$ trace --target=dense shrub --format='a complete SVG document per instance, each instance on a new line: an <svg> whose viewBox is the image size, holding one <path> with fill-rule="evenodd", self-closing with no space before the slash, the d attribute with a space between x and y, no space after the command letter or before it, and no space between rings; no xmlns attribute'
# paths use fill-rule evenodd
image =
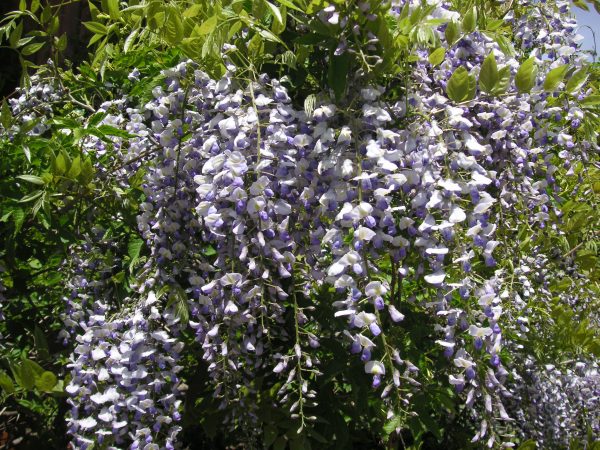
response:
<svg viewBox="0 0 600 450"><path fill-rule="evenodd" d="M242 447L247 448L475 448L480 447L561 448L593 445L600 432L597 224L599 100L597 67L588 64L567 2L332 2L119 2L89 2L90 59L74 68L60 59L68 38L58 35L59 8L34 1L5 17L1 33L23 57L49 47L52 58L24 79L22 88L2 105L2 285L2 397L8 410L24 413L6 421L7 438L22 446L93 448L169 449ZM23 20L33 21L40 29L22 38Z"/></svg>

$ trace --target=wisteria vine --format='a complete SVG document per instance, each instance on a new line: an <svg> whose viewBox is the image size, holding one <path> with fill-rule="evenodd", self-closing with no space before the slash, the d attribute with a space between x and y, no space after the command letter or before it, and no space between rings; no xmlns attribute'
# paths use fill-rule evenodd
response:
<svg viewBox="0 0 600 450"><path fill-rule="evenodd" d="M524 258L514 234L524 227L536 238L560 219L555 174L558 164L568 169L598 147L577 134L585 113L577 104L591 93L584 80L573 102L555 102L564 83L548 87L548 76L566 65L572 73L584 68L575 22L568 14L568 3L535 3L527 17L509 13L503 21L514 30L514 49L478 29L460 31L455 24L459 17L446 3L431 2L427 17L441 22L430 29L441 57L422 47L400 91L368 82L358 75L350 80L350 98L341 103L324 93L313 108L295 108L284 82L229 63L224 77L214 80L192 60L163 71L164 81L145 105L128 98L103 104L103 124L123 130L131 137L114 137L111 143L92 135L83 140L83 150L91 154L114 148L114 167L96 169L105 177L115 176L123 183L140 170L145 170L138 228L150 252L134 290L119 306L101 275L103 261L83 261L75 248L70 262L73 272L62 337L74 346L71 364L69 431L75 448L85 449L96 443L113 448L176 449L185 383L180 379L183 330L192 330L217 398L233 425L256 421L256 394L253 380L260 374L281 385L276 398L303 430L316 419L314 381L319 375L320 322L316 317L325 290L335 311L330 320L352 356L362 361L375 393L385 400L389 417L407 415L422 376L401 346L405 313L414 306L424 309L434 324L434 350L447 360L448 382L463 398L478 426L474 439L488 445L512 445L515 430L540 442L567 441L587 426L598 435L598 362L584 358L563 370L548 365L539 368L518 342L536 317L531 302L540 308L553 297L548 290L548 258L536 248ZM351 36L366 33L376 52L377 40L331 5L316 15L323 24L339 27L341 37L335 56L354 51ZM389 10L390 17L400 20L421 7L419 2L396 1ZM473 94L457 100L452 85L460 75L471 81ZM13 114L20 115L23 96L12 103ZM524 64L536 65L524 82L522 76ZM488 85L483 73L496 75L495 86ZM229 44L223 51L235 59L236 47ZM47 95L43 86L31 90L37 97ZM357 10L371 21L368 8L358 5ZM101 232L88 245L100 248ZM31 132L44 133L43 124Z"/></svg>

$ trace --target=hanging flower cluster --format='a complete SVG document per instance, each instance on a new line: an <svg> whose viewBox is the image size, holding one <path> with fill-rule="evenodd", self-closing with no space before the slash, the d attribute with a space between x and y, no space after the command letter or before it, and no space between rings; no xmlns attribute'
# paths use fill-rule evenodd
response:
<svg viewBox="0 0 600 450"><path fill-rule="evenodd" d="M30 80L31 86L25 89L20 87L17 91L18 96L9 100L10 108L16 123L8 132L9 136L15 133L24 131L28 136L42 136L49 128L48 122L52 117L54 104L64 100L64 93L55 81L46 79L40 75L32 75Z"/></svg>
<svg viewBox="0 0 600 450"><path fill-rule="evenodd" d="M118 306L111 277L119 262L105 256L118 250L118 245L104 237L105 231L98 228L94 237L81 247L73 250L68 269L73 273L70 282L71 295L66 300L63 336L65 344L71 340L75 342L73 359L69 365L72 377L65 389L70 396L69 402L71 406L68 428L76 448L86 449L94 443L136 449L173 449L180 426L181 392L186 388L177 375L182 370L179 361L183 344L174 337L179 331L179 321L172 308L165 308L152 290L144 293L144 287L140 288L141 301L132 302L129 298L123 299L124 306ZM87 253L92 256L84 258L80 256Z"/></svg>
<svg viewBox="0 0 600 450"><path fill-rule="evenodd" d="M541 444L552 445L560 444L568 447L570 443L569 437L579 435L582 430L588 430L596 437L600 431L600 376L597 362L579 362L560 368L550 364L540 367L531 360L525 363L524 373L516 378L514 416L523 435L529 436Z"/></svg>

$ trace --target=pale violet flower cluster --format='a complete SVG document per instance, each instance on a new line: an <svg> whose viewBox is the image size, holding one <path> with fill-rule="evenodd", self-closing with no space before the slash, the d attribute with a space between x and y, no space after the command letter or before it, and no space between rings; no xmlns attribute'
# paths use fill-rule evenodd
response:
<svg viewBox="0 0 600 450"><path fill-rule="evenodd" d="M30 87L17 89L17 96L9 100L10 109L13 115L13 124L11 128L7 130L9 137L21 131L25 131L28 136L40 136L49 129L48 121L53 115L53 105L58 102L64 101L65 96L63 91L55 81L44 78L36 74L31 77L30 82Z"/></svg>
<svg viewBox="0 0 600 450"><path fill-rule="evenodd" d="M534 30L543 41L531 53L540 69L534 89L528 94L520 94L513 86L499 99L481 93L467 104L457 105L446 97L447 80L457 67L464 67L477 76L484 58L493 52L499 67L508 66L513 76L519 66L519 51L511 58L490 37L476 31L465 36L452 46L446 45L445 61L431 69L425 53L414 74L422 88L408 98L410 103L430 119L422 124L417 144L428 150L424 159L430 182L422 185L421 201L411 200L411 207L425 205L426 217L416 229L426 237L433 231L454 241L454 264L458 264L464 275L451 281L442 266L432 266L433 273L425 276L425 280L437 284L441 292L457 292L469 309L452 307L452 295L433 305L448 323L439 329L445 334L438 342L457 370L449 379L459 392L465 390L467 404L473 405L476 398L480 397L487 416L508 423L509 418L503 403L511 394L505 385L508 374L500 355L505 344L502 327L521 327L529 319L523 316L526 301L545 301L547 290L537 297L539 281L531 270L514 255L514 274L505 268L495 271L494 276L482 283L469 275L475 263L495 268L498 251L512 252L507 239L499 231L495 221L500 217L511 217L501 224L503 228L525 226L543 229L557 211L553 210L555 160L557 156L568 166L572 159L584 158L590 142L576 142L574 135L581 117L577 108L567 108L572 134L566 131L562 115L563 107L548 107L549 94L541 86L548 71L562 64L569 64L576 69L583 65L582 57L576 51L580 37L575 34L575 21L565 16L569 6L564 2L555 11L552 5L539 4L535 15L510 19L519 38L525 41L528 30ZM476 439L486 439L490 447L497 439L488 420L483 420ZM440 3L431 15L449 17L453 13ZM442 209L442 218L460 227L447 226L430 213ZM517 47L530 48L527 42L517 41ZM438 250L429 246L424 252L436 254ZM520 282L517 286L511 281L516 274ZM518 207L523 213L522 219L514 212ZM443 165L450 168L450 173L444 173ZM444 44L445 36L440 32L439 36Z"/></svg>
<svg viewBox="0 0 600 450"><path fill-rule="evenodd" d="M515 377L515 396L510 409L514 411L514 417L522 434L536 440L540 445L554 446L559 443L567 448L571 444L570 437L582 435L582 432L589 432L593 436L598 436L600 432L600 376L597 362L589 363L568 363L560 367L550 364L540 367L531 360L525 362L525 369L522 374Z"/></svg>
<svg viewBox="0 0 600 450"><path fill-rule="evenodd" d="M67 421L74 448L85 449L98 444L114 449L173 449L177 446L176 436L180 429L181 392L186 388L179 378L180 366L179 361L183 345L176 337L179 331L179 320L175 316L172 308L166 308L153 291L138 294L143 300L120 299L111 278L121 267L120 253L119 244L107 236L103 228L95 227L82 245L73 249L64 269L70 275L67 290L71 292L65 299L64 328L61 333L64 345L74 345L74 352L69 366L71 378L65 389L71 409Z"/></svg>
<svg viewBox="0 0 600 450"><path fill-rule="evenodd" d="M182 384L177 375L182 368L178 363L183 344L178 342L166 329L177 329L177 321L172 311L159 312L160 305L154 293L150 291L145 297L142 304L131 311L126 311L123 317L109 315L108 305L96 300L86 322L81 324L82 331L77 335L73 361L70 365L72 378L65 390L70 396L71 409L68 425L75 449L85 449L96 443L114 448L124 448L146 450L175 449L176 437L181 428L179 427Z"/></svg>
<svg viewBox="0 0 600 450"><path fill-rule="evenodd" d="M335 311L331 319L352 354L361 359L374 389L389 403L392 414L397 398L410 405L410 391L419 385L418 368L405 357L394 339L410 307L416 305L428 312L435 325L437 350L448 359L448 381L473 409L479 430L475 438L491 446L511 438L498 434L499 424L508 427L516 388L506 381L515 368L506 368L502 352L519 350L506 339L505 330L524 329L529 319L527 306L544 287L510 245L515 239L502 230L525 224L543 230L553 219L555 156L569 164L591 146L565 131L560 111L549 108L542 84L547 71L565 62L579 68L582 62L568 48L578 47L571 20L555 22L564 15L540 4L540 17L508 18L520 38L515 55L508 54L492 39L479 31L467 34L451 46L444 40L444 24L434 29L447 53L441 64L432 67L426 50L419 50L410 90L401 98L391 98L382 86L356 86L355 109L347 110L324 98L311 112L295 108L281 82L263 75L250 82L238 80L232 66L221 79L214 80L188 61L164 72L165 84L154 89L152 101L131 109L122 104L104 120L135 135L130 140L113 140L125 164L119 170L133 173L142 165L147 168L139 228L150 250L142 304L122 316L109 315L102 299L94 301L70 325L78 330L73 366L71 430L79 447L113 438L115 447L131 442L139 448L171 448L177 425L180 384L177 361L182 345L174 340L181 326L170 310L154 310L152 290L165 287L187 305L193 331L221 403L236 414L253 416L252 379L258 374L285 379L279 394L295 418L302 418L315 395L308 382L319 363L311 349L319 346L319 324L312 311L319 307L319 290L331 288ZM469 103L457 104L446 96L447 79L460 66L477 75L486 56L493 52L500 67L507 66L515 76L534 27L547 41L533 53L541 70L532 93L518 93L512 80L506 95L495 97L480 93ZM346 20L330 7L317 16L333 27ZM437 2L431 18L457 19L456 12ZM576 130L581 111L568 109L569 126ZM513 255L516 264L510 270L499 255ZM103 150L99 141L88 141L88 150ZM391 13L396 14L407 2L396 2ZM418 299L414 288L427 294L427 302ZM580 382L586 392L593 392L593 383ZM239 395L243 385L249 398Z"/></svg>

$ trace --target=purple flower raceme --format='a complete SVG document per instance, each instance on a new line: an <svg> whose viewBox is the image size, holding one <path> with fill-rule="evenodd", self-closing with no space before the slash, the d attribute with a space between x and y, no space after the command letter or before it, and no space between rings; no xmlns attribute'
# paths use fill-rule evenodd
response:
<svg viewBox="0 0 600 450"><path fill-rule="evenodd" d="M573 24L549 5L540 4L538 16L506 18L519 38L513 55L477 29L447 43L443 24L432 29L446 51L443 61L434 67L421 49L411 77L413 90L391 100L382 86L359 86L352 121L330 101L322 100L311 112L295 109L283 84L262 74L249 83L236 78L234 67L216 81L188 61L164 72L165 85L156 87L148 104L128 108L126 102L106 104L106 121L135 135L126 141L114 138L117 157L137 162L122 168L124 174L146 166L145 194L137 224L151 252L137 296L120 316L109 310L110 298L76 291L89 289L82 274L74 275L74 297L69 299L65 337L77 341L72 366L70 430L79 449L98 441L141 448L168 448L175 445L181 384L178 361L182 348L176 337L182 325L171 309L157 308L153 289L165 288L182 300L222 407L231 411L230 423L255 420L254 375L268 373L284 381L277 395L302 424L314 396L308 380L317 374L320 325L313 312L319 305L319 293L328 288L333 300L333 324L363 365L393 415L398 400L410 405L410 390L418 388L418 368L403 355L397 337L408 310L414 306L426 312L435 326L440 354L449 361L448 382L464 397L480 427L475 438L491 446L512 439L501 433L509 419L508 411L527 414L512 403L515 391L525 393L525 385L506 381L515 367L505 367L507 351L522 351L506 335L527 326L527 302L546 301L544 256L533 250L532 263L522 259L511 238L498 227L541 227L552 220L555 155L566 161L580 159L584 145L564 130L555 113L567 112L569 123L582 119L582 110L551 105L543 86L544 75L562 63L580 67ZM447 96L448 77L460 66L477 75L490 53L511 78L502 97L478 91L473 99L459 104ZM513 81L520 59L537 38L544 44L532 52L540 71L530 92L519 92ZM331 5L317 15L325 26L353 27ZM575 385L592 393L597 369L593 364L581 368ZM430 12L431 19L457 20L457 13L435 1ZM389 13L418 8L417 2L395 2ZM545 386L542 372L532 366L526 374ZM425 294L416 299L402 290L412 284ZM91 136L84 144L90 152L102 143ZM500 258L501 252L515 254L510 266ZM281 325L293 320L292 334ZM349 41L337 47L342 55Z"/></svg>

